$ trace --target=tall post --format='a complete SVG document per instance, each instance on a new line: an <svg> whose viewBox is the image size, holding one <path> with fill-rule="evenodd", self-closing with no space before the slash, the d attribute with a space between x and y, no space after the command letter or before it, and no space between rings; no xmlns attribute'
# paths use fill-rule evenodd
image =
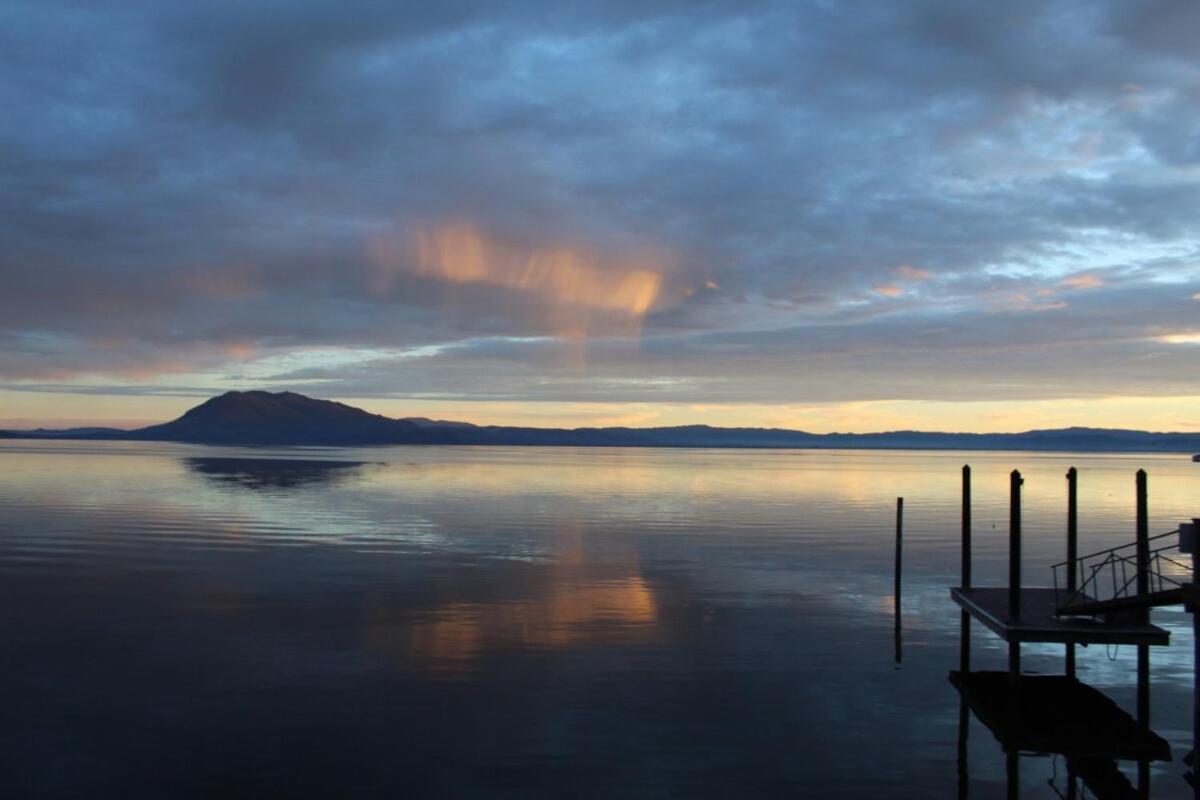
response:
<svg viewBox="0 0 1200 800"><path fill-rule="evenodd" d="M964 465L962 469L962 495L961 528L962 542L961 555L962 588L970 588L972 579L972 543L971 470L970 465Z"/></svg>
<svg viewBox="0 0 1200 800"><path fill-rule="evenodd" d="M1137 503L1136 524L1137 591L1139 595L1144 595L1150 592L1149 581L1149 544L1148 519L1147 475L1144 469L1139 469L1136 475L1136 499Z"/></svg>
<svg viewBox="0 0 1200 800"><path fill-rule="evenodd" d="M1068 487L1067 538L1067 560L1068 564L1067 585L1067 591L1075 591L1077 587L1077 538L1078 534L1077 523L1078 506L1077 493L1078 483L1076 467L1070 467L1067 473Z"/></svg>
<svg viewBox="0 0 1200 800"><path fill-rule="evenodd" d="M1193 754L1200 753L1200 666L1200 611L1191 602L1184 607L1192 615L1193 637ZM1197 545L1197 539L1200 539L1200 518L1193 518L1193 537L1191 551L1191 562L1193 573L1193 585L1200 579L1200 549ZM1195 800L1200 800L1200 764L1194 764L1192 771L1194 779L1193 784Z"/></svg>
<svg viewBox="0 0 1200 800"><path fill-rule="evenodd" d="M896 510L895 558L894 573L894 659L896 664L900 664L902 660L901 594L902 577L903 499L898 496Z"/></svg>
<svg viewBox="0 0 1200 800"><path fill-rule="evenodd" d="M972 557L971 528L972 515L971 500L971 470L968 464L962 467L962 523L961 566L962 570L961 585L964 589L970 588L972 579L971 575ZM960 671L965 674L970 670L970 633L971 629L970 616L965 610L960 610Z"/></svg>
<svg viewBox="0 0 1200 800"><path fill-rule="evenodd" d="M1069 597L1077 588L1077 514L1078 510L1077 495L1077 470L1072 465L1066 475L1068 486L1067 534L1067 566L1066 587ZM1074 677L1076 673L1076 660L1075 645L1068 642L1065 646L1066 652L1066 672L1069 677Z"/></svg>
<svg viewBox="0 0 1200 800"><path fill-rule="evenodd" d="M1010 476L1010 543L1009 566L1009 622L1015 622L1020 619L1021 607L1021 488L1023 481L1018 470L1013 470ZM1019 685L1021 667L1020 641L1009 640L1008 675L1010 688L1014 693L1009 702L1020 702L1015 693Z"/></svg>
<svg viewBox="0 0 1200 800"><path fill-rule="evenodd" d="M1136 545L1137 591L1138 595L1147 595L1150 590L1147 474L1144 469L1139 469L1136 475ZM1139 724L1148 728L1150 723L1149 645L1139 644L1137 652L1137 715ZM1149 762L1138 761L1138 797L1149 797ZM1140 622L1149 623L1150 611L1148 607L1140 611Z"/></svg>
<svg viewBox="0 0 1200 800"><path fill-rule="evenodd" d="M1023 481L1019 471L1013 470L1010 476L1010 528L1009 579L1009 619L1014 622L1020 618L1021 588L1021 488Z"/></svg>
<svg viewBox="0 0 1200 800"><path fill-rule="evenodd" d="M1136 494L1137 508L1136 513L1137 591L1139 595L1146 595L1150 592L1149 564L1148 504L1147 477L1145 470L1139 469L1136 475ZM1148 727L1150 722L1149 649L1148 645L1138 645L1137 659L1138 685L1137 690L1138 722ZM1140 616L1143 623L1149 622L1150 612L1147 608L1142 610Z"/></svg>

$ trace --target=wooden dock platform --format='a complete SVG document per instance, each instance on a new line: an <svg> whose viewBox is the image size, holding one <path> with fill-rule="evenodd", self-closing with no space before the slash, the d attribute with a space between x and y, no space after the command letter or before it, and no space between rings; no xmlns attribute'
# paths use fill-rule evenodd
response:
<svg viewBox="0 0 1200 800"><path fill-rule="evenodd" d="M967 588L955 587L950 590L952 599L965 611L983 623L1004 640L1010 642L1043 642L1087 645L1094 644L1119 644L1164 646L1169 644L1169 632L1152 624L1056 616L1056 596L1053 588L1021 588L1020 593L1020 619L1009 620L1009 588Z"/></svg>
<svg viewBox="0 0 1200 800"><path fill-rule="evenodd" d="M1021 675L1015 688L1007 672L956 672L950 672L950 681L958 690L975 716L987 726L1007 753L1031 752L1059 754L1078 759L1171 760L1169 743L1132 717L1099 691L1071 677L1056 675Z"/></svg>

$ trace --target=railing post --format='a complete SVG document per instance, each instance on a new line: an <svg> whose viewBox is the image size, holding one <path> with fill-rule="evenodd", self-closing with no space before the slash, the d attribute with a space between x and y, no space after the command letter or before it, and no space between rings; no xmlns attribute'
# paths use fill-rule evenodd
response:
<svg viewBox="0 0 1200 800"><path fill-rule="evenodd" d="M1021 603L1021 488L1023 481L1019 471L1013 470L1010 476L1010 528L1009 579L1009 619L1014 621L1020 619Z"/></svg>
<svg viewBox="0 0 1200 800"><path fill-rule="evenodd" d="M1077 510L1077 470L1073 465L1067 472L1066 476L1068 484L1067 533L1067 566L1066 589L1069 602L1077 588ZM1069 677L1074 677L1076 673L1075 645L1069 642L1065 646L1066 666L1066 672Z"/></svg>

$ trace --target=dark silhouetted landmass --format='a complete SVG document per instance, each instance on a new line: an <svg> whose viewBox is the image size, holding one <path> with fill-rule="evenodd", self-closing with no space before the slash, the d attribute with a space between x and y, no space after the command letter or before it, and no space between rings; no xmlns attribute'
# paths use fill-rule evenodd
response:
<svg viewBox="0 0 1200 800"><path fill-rule="evenodd" d="M102 427L79 427L64 429L50 429L40 428L28 431L0 430L0 438L29 438L52 439L120 439L129 438L130 431L122 429Z"/></svg>
<svg viewBox="0 0 1200 800"><path fill-rule="evenodd" d="M174 421L132 431L85 428L62 430L0 431L3 438L152 440L235 445L328 445L447 444L474 445L852 449L939 449L1194 453L1200 450L1200 434L1072 427L1016 433L953 433L904 431L858 434L817 434L787 429L721 428L702 425L652 428L587 428L565 429L477 425L421 418L392 419L332 401L320 400L289 392L229 392L204 402Z"/></svg>
<svg viewBox="0 0 1200 800"><path fill-rule="evenodd" d="M227 393L204 402L174 421L130 432L126 438L220 444L333 445L433 443L440 437L408 421L392 419L333 401L321 400L290 392L249 391Z"/></svg>

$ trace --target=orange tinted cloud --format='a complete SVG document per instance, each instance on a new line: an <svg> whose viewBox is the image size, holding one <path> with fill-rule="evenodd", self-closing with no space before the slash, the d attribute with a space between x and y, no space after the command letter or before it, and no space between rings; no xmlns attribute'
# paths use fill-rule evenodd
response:
<svg viewBox="0 0 1200 800"><path fill-rule="evenodd" d="M1031 298L1029 294L1022 292L1017 292L1005 297L1001 304L1010 310L1029 311L1035 312L1057 310L1066 308L1068 304L1064 301L1054 298L1052 291L1035 290L1034 294L1040 299Z"/></svg>
<svg viewBox="0 0 1200 800"><path fill-rule="evenodd" d="M906 293L903 288L895 285L877 285L873 287L873 291L877 294L887 297L894 298L902 296Z"/></svg>
<svg viewBox="0 0 1200 800"><path fill-rule="evenodd" d="M1061 282L1063 286L1075 289L1085 289L1098 288L1104 285L1104 281L1100 277L1093 274L1088 273L1068 277Z"/></svg>
<svg viewBox="0 0 1200 800"><path fill-rule="evenodd" d="M653 258L615 259L590 249L569 246L523 247L492 238L468 223L416 228L403 240L385 236L371 243L369 287L378 293L389 291L398 275L404 272L456 285L474 284L507 288L543 308L552 333L579 338L602 328L610 332L639 331L643 318L660 299L664 279L662 266Z"/></svg>
<svg viewBox="0 0 1200 800"><path fill-rule="evenodd" d="M252 341L204 342L176 345L170 348L161 348L124 337L110 336L96 336L89 339L76 341L74 352L63 358L39 364L22 364L18 378L24 380L69 382L89 378L107 378L127 381L142 382L168 375L183 375L225 364L231 360L246 361L256 355L257 349Z"/></svg>
<svg viewBox="0 0 1200 800"><path fill-rule="evenodd" d="M904 264L894 270L896 275L903 279L916 281L928 279L932 277L932 273L928 270Z"/></svg>
<svg viewBox="0 0 1200 800"><path fill-rule="evenodd" d="M24 380L63 381L73 381L88 377L105 377L136 381L144 381L165 375L178 375L194 371L195 365L187 361L166 357L164 358L148 358L135 363L84 365L77 364L61 366L51 365L27 368L22 371L20 378Z"/></svg>
<svg viewBox="0 0 1200 800"><path fill-rule="evenodd" d="M1194 331L1189 331L1157 336L1156 340L1164 343L1175 344L1200 344L1200 332Z"/></svg>
<svg viewBox="0 0 1200 800"><path fill-rule="evenodd" d="M246 360L255 353L255 347L251 342L245 341L238 341L227 344L224 348L225 352L231 357L240 360Z"/></svg>

